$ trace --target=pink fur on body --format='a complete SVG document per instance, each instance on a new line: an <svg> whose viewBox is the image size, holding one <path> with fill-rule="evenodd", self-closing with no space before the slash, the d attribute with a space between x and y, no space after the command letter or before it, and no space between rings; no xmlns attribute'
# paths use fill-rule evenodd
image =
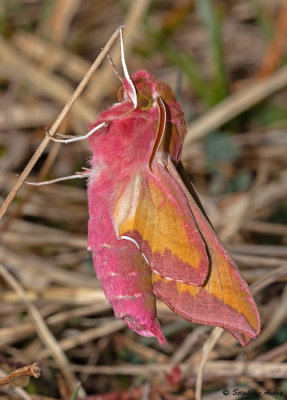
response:
<svg viewBox="0 0 287 400"><path fill-rule="evenodd" d="M107 125L90 137L89 141L93 156L91 162L91 172L88 184L89 217L88 232L88 249L92 252L95 269L105 294L107 298L113 307L116 317L124 319L131 329L145 336L156 336L160 343L166 343L156 316L155 297L152 290L151 271L144 258L134 243L128 240L118 238L113 219L113 210L116 199L136 173L152 174L149 168L149 161L157 133L158 117L158 109L155 103L149 110L133 109L132 101L126 101L114 105L107 110L102 112L94 126L107 121ZM180 157L182 140L185 132L185 125L182 112L177 102L173 98L170 107L167 103L167 121L178 125L178 138L171 143L169 151L176 162ZM132 82L147 85L154 99L158 96L154 78L145 71L138 71L132 77Z"/></svg>
<svg viewBox="0 0 287 400"><path fill-rule="evenodd" d="M189 321L224 327L243 345L248 344L251 338L255 338L260 330L260 319L257 308L247 286L239 271L197 203L184 184L175 167L179 160L186 127L182 111L169 86L156 80L147 71L138 71L131 77L137 92L137 99L131 81L124 79L123 101L114 105L101 113L95 126L105 121L104 126L88 138L93 154L88 184L89 218L88 248L92 253L96 272L106 296L113 307L116 318L123 318L131 329L142 335L156 337L161 344L166 342L157 319L155 295L164 301L170 308Z"/></svg>

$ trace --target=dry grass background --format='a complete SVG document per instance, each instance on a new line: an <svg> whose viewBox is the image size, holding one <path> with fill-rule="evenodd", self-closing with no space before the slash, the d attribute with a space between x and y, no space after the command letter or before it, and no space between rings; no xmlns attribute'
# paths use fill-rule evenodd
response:
<svg viewBox="0 0 287 400"><path fill-rule="evenodd" d="M287 225L287 152L286 70L287 2L282 0L187 1L67 0L50 1L30 0L1 0L0 6L0 182L2 203L11 190L21 172L43 139L46 127L51 126L94 60L117 27L126 23L124 34L129 71L146 68L159 79L167 82L177 91L189 125L189 135L184 147L184 160L188 171L200 194L208 215L231 252L252 289L261 314L263 330L259 338L244 349L227 333L222 334L213 348L209 348L202 379L202 399L234 398L232 390L253 391L245 399L287 399L287 289ZM85 249L87 229L87 201L84 181L71 181L38 188L23 185L1 222L0 259L0 366L2 375L37 361L43 373L39 379L17 378L12 385L0 387L0 399L69 399L78 381L83 383L78 395L92 400L141 399L195 399L195 385L204 343L218 333L210 328L187 323L159 303L159 317L169 344L162 348L152 339L143 338L129 331L121 321L115 319L95 276L90 255ZM96 119L98 112L115 101L119 84L106 60L98 70L59 128L62 133L82 135ZM29 179L43 180L72 174L86 164L89 156L86 143L79 142L65 146L54 143L45 148ZM111 51L114 62L119 62L119 43L115 42ZM230 396L223 396L224 387L230 390Z"/></svg>

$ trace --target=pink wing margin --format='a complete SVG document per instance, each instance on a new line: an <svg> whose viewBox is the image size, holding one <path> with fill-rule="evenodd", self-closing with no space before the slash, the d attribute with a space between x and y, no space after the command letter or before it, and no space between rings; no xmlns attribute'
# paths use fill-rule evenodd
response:
<svg viewBox="0 0 287 400"><path fill-rule="evenodd" d="M170 159L166 167L160 166L157 171L164 185L172 180L174 185L182 192L188 202L191 211L195 219L197 225L205 241L210 261L210 272L206 283L201 287L166 280L153 273L153 292L174 311L189 321L197 323L222 327L227 330L244 346L248 344L251 338L255 338L260 333L260 319L258 311L247 285L238 270L236 265L226 250L210 224L182 181L182 180Z"/></svg>

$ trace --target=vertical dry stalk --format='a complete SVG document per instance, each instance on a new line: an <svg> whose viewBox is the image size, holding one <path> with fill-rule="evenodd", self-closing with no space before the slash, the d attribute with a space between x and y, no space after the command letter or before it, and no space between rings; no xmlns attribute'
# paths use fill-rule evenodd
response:
<svg viewBox="0 0 287 400"><path fill-rule="evenodd" d="M71 108L88 83L92 76L106 56L115 41L119 35L120 29L123 27L119 27L113 34L106 44L102 51L94 62L85 76L78 86L73 94L66 104L49 131L50 135L53 136ZM48 136L45 137L32 157L19 177L18 180L10 192L2 205L0 209L0 219L2 218L11 202L29 174L43 152L50 140Z"/></svg>
<svg viewBox="0 0 287 400"><path fill-rule="evenodd" d="M196 382L196 387L195 400L201 400L201 394L202 386L203 374L204 368L207 362L210 353L219 339L223 332L222 328L217 327L212 330L212 331L210 335L206 341L203 347L202 354L202 358L199 367Z"/></svg>

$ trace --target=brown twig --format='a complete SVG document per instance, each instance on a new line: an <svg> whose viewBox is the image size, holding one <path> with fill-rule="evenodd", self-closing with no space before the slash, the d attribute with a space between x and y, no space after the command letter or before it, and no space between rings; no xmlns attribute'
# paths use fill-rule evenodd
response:
<svg viewBox="0 0 287 400"><path fill-rule="evenodd" d="M264 56L261 67L257 74L259 78L260 77L265 77L274 71L277 67L280 62L285 45L286 41L287 27L287 2L285 1L282 5L281 9L279 13L278 21L276 21L275 26L275 31L273 40L267 50Z"/></svg>
<svg viewBox="0 0 287 400"><path fill-rule="evenodd" d="M236 116L269 96L277 91L287 86L287 66L283 67L267 79L261 80L249 85L249 87L234 94L227 98L215 107L198 118L188 126L188 134L184 143L184 148L183 157L187 156L190 145L195 141L205 136L209 132L221 126Z"/></svg>
<svg viewBox="0 0 287 400"><path fill-rule="evenodd" d="M94 73L101 63L106 56L115 41L119 35L120 29L119 27L113 34L106 44L102 51L94 62L85 76L78 86L69 100L59 115L49 131L49 133L52 137L55 134L58 128L77 99L84 89ZM12 189L3 203L0 209L0 219L2 218L11 202L29 174L34 166L46 147L50 140L48 136L45 136L43 140L34 154L19 177L16 183Z"/></svg>
<svg viewBox="0 0 287 400"><path fill-rule="evenodd" d="M196 381L196 385L195 400L201 400L202 381L203 379L203 372L208 359L210 353L214 347L218 340L222 334L224 332L222 328L217 327L213 329L213 330L203 346L202 355L202 359L201 359L199 367Z"/></svg>
<svg viewBox="0 0 287 400"><path fill-rule="evenodd" d="M74 388L77 384L77 380L70 368L69 362L67 358L64 353L59 346L56 340L47 326L43 318L37 309L30 301L27 297L24 291L20 285L12 275L0 264L0 274L4 280L8 283L11 288L13 288L18 295L25 304L30 314L36 325L39 336L43 342L50 350L57 364L60 368L62 372L65 377L70 389L72 394Z"/></svg>
<svg viewBox="0 0 287 400"><path fill-rule="evenodd" d="M187 355L191 353L191 351L198 341L198 338L204 334L209 330L209 327L205 326L200 326L195 329L187 336L183 342L175 351L171 357L169 363L170 361L170 369L179 364Z"/></svg>
<svg viewBox="0 0 287 400"><path fill-rule="evenodd" d="M37 363L33 363L33 364L15 370L7 376L0 378L0 386L4 386L8 384L16 379L20 377L27 376L32 376L35 378L39 378L41 370Z"/></svg>
<svg viewBox="0 0 287 400"><path fill-rule="evenodd" d="M32 400L32 399L31 395L26 392L22 387L15 387L10 389L9 387L7 388L2 388L4 389L0 390L4 392L9 391L9 394L13 395L16 397L20 398L24 400ZM5 374L3 370L1 368L0 371L1 376L5 376ZM10 397L9 398L10 400Z"/></svg>
<svg viewBox="0 0 287 400"><path fill-rule="evenodd" d="M69 32L70 25L73 18L81 5L81 0L72 0L68 1L64 0L59 0L55 5L51 14L47 21L43 21L42 30L54 41L58 43L63 43ZM45 58L49 60L49 57Z"/></svg>
<svg viewBox="0 0 287 400"><path fill-rule="evenodd" d="M287 367L286 363L274 362L250 361L208 361L206 364L204 369L206 374L215 377L233 377L231 378L246 376L260 379L267 378L271 378L275 379L286 378L287 371ZM161 363L150 363L152 364L138 365L133 364L121 365L94 365L72 364L71 367L76 372L80 372L84 374L95 375L112 375L149 376L151 377L155 375L169 370L169 365ZM199 372L199 368L195 365L188 363L183 363L178 366L183 371L188 371L189 377Z"/></svg>
<svg viewBox="0 0 287 400"><path fill-rule="evenodd" d="M88 329L72 337L70 337L60 340L57 344L60 349L66 351L71 349L77 346L82 345L95 339L109 335L122 329L125 327L125 323L122 320L112 319L112 321L106 323L98 327L94 328ZM40 358L45 358L49 356L52 351L52 348L47 348L39 353Z"/></svg>
<svg viewBox="0 0 287 400"><path fill-rule="evenodd" d="M282 277L287 275L287 266L286 261L282 266L273 270L266 274L261 278L257 280L254 284L252 284L250 288L253 295L253 296L257 294L257 293L278 280Z"/></svg>
<svg viewBox="0 0 287 400"><path fill-rule="evenodd" d="M6 220L1 229L2 233L9 229L10 226L16 218L20 216L22 212L24 206L27 202L31 200L31 198L35 192L36 190L36 186L31 186L30 189L26 195L22 200L20 204L18 204L16 208L13 212ZM53 143L53 146L38 175L37 181L41 181L43 179L48 172L54 161L57 156L58 152L60 148L60 144L58 143Z"/></svg>

